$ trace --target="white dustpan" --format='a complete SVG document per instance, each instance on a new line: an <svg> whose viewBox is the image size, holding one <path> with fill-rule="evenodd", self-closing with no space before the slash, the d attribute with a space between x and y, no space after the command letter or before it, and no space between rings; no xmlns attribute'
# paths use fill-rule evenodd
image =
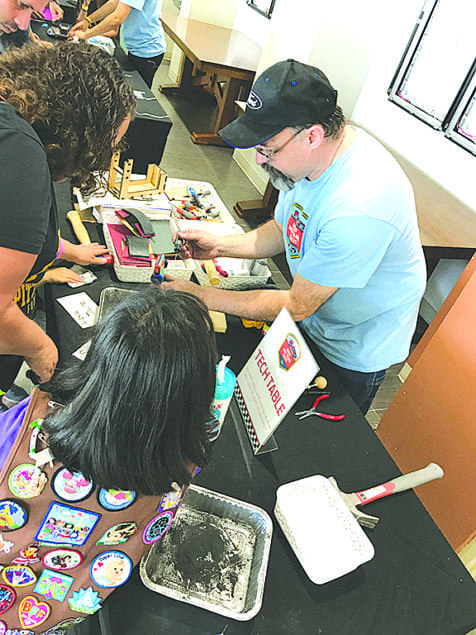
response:
<svg viewBox="0 0 476 635"><path fill-rule="evenodd" d="M317 584L323 584L352 571L362 564L372 559L374 555L374 547L332 484L324 476L316 475L280 486L277 491L277 500L274 513L285 535L310 579Z"/></svg>

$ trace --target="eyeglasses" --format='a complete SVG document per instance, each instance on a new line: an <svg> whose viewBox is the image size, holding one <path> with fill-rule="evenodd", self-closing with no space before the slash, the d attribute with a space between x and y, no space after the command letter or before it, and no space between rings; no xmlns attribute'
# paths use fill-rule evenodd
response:
<svg viewBox="0 0 476 635"><path fill-rule="evenodd" d="M268 161L270 161L290 143L302 130L299 130L293 135L281 146L277 148L271 149L267 149L259 146L255 146L256 152L262 156Z"/></svg>

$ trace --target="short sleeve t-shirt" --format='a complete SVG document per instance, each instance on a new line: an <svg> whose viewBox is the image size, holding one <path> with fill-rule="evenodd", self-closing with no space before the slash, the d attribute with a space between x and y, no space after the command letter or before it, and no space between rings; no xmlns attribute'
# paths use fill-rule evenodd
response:
<svg viewBox="0 0 476 635"><path fill-rule="evenodd" d="M357 130L355 139L351 147L314 182L304 179L298 182L293 190L281 193L274 217L282 226L288 264L294 277L297 273L310 282L338 289L313 315L303 321L303 326L325 355L333 362L342 367L363 372L372 372L384 369L406 358L426 280L424 259L419 237L413 192L410 183L396 161L378 142L361 130Z"/></svg>

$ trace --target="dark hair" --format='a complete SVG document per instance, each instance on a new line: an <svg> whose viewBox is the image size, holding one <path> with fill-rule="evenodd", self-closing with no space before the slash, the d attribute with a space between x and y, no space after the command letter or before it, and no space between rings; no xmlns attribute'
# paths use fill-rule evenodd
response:
<svg viewBox="0 0 476 635"><path fill-rule="evenodd" d="M97 326L90 348L84 361L58 375L52 390L52 398L66 405L45 419L44 427L49 436L49 445L55 457L71 471L79 471L99 487L131 490L144 495L157 495L170 491L173 481L182 486L190 484L192 464L201 467L207 464L212 452L207 430L215 387L217 354L213 326L205 305L195 297L182 291L151 289L135 293L119 303Z"/></svg>
<svg viewBox="0 0 476 635"><path fill-rule="evenodd" d="M327 117L323 120L301 125L291 126L297 132L302 131L311 127L314 125L319 125L323 128L325 137L330 137L337 140L340 136L346 124L346 121L342 110L340 106L336 105L334 111Z"/></svg>
<svg viewBox="0 0 476 635"><path fill-rule="evenodd" d="M71 177L71 184L82 188L85 193L90 193L100 186L102 173L109 169L119 127L128 116L134 117L136 102L133 91L116 60L106 52L86 42L61 42L49 48L32 44L8 52L0 56L0 91L4 99L18 110L22 116L35 130L46 149L49 167L53 180Z"/></svg>

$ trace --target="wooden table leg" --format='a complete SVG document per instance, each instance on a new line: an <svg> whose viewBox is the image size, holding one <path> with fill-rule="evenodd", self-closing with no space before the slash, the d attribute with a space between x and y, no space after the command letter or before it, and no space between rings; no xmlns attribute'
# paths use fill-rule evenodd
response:
<svg viewBox="0 0 476 635"><path fill-rule="evenodd" d="M191 137L192 141L197 144L222 146L229 147L223 139L219 136L218 132L235 118L236 101L239 95L242 81L236 78L228 78L223 81L214 81L214 89L219 108L216 124L213 133L200 133L192 132Z"/></svg>
<svg viewBox="0 0 476 635"><path fill-rule="evenodd" d="M241 218L254 218L258 216L267 217L271 218L273 214L277 201L279 192L273 186L269 181L263 197L264 198L245 201L240 201L236 203L233 209Z"/></svg>

